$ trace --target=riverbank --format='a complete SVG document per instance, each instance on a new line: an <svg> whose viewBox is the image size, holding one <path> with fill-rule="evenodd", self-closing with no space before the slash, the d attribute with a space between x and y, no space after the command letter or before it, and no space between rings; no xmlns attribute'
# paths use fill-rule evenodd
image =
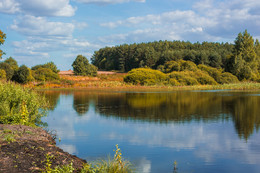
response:
<svg viewBox="0 0 260 173"><path fill-rule="evenodd" d="M237 83L231 84L206 85L179 86L157 85L149 86L135 85L129 84L124 82L123 79L126 73L102 73L95 77L78 76L68 75L60 75L60 81L44 82L34 82L24 85L24 86L28 88L40 89L57 89L55 90L63 89L73 90L75 89L79 90L81 89L96 90L100 90L131 91L162 91L195 90L260 90L260 83L245 81Z"/></svg>
<svg viewBox="0 0 260 173"><path fill-rule="evenodd" d="M48 169L58 167L56 166L68 165L72 164L75 170L80 170L86 162L86 161L70 154L57 147L54 138L48 133L40 127L32 127L20 125L8 125L0 124L0 173L21 172L44 172Z"/></svg>

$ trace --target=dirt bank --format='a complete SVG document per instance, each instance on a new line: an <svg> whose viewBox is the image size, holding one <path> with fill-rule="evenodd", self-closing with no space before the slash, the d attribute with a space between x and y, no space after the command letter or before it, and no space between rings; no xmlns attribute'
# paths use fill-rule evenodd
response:
<svg viewBox="0 0 260 173"><path fill-rule="evenodd" d="M77 170L81 168L86 161L81 159L66 152L59 148L55 145L55 141L50 134L41 128L35 128L26 126L18 125L4 125L0 124L0 172L3 173L31 172L43 172L49 163L52 168L59 165L65 165L73 163L73 167ZM50 161L46 162L48 157Z"/></svg>

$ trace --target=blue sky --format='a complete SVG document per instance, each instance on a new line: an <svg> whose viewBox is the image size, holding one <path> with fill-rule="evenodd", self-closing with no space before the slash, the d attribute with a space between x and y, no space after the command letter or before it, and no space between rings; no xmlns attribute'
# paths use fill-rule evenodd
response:
<svg viewBox="0 0 260 173"><path fill-rule="evenodd" d="M260 0L43 0L0 0L0 30L7 34L7 38L5 43L1 48L7 54L3 56L3 60L11 56L17 60L20 65L24 64L30 67L37 64L41 64L52 61L62 70L68 70L78 54L81 54L90 59L94 51L106 46L164 40L181 40L195 42L209 41L212 42L233 42L239 32L243 32L246 28L254 38L260 38Z"/></svg>

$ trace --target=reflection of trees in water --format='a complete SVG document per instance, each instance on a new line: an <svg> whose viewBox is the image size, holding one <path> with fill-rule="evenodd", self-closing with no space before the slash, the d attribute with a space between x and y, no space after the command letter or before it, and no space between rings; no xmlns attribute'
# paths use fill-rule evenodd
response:
<svg viewBox="0 0 260 173"><path fill-rule="evenodd" d="M234 122L238 135L246 139L253 133L255 129L258 130L260 125L260 114L259 116L260 108L260 97L252 96L242 96L241 93L233 93L233 96L224 96L220 93L206 92L178 92L174 93L131 93L112 95L108 95L98 96L96 103L96 111L101 113L104 116L115 116L125 120L130 118L136 120L158 122L163 123L167 123L172 121L177 122L186 122L194 120L199 121L210 121L229 118L227 115L231 115L231 117Z"/></svg>
<svg viewBox="0 0 260 173"><path fill-rule="evenodd" d="M162 123L175 122L204 121L212 121L229 118L233 120L236 130L239 136L246 139L253 133L255 129L258 130L260 126L260 97L256 96L246 96L245 93L238 93L234 92L230 93L198 92L184 92L162 93L114 93L77 91L72 93L74 94L73 108L80 116L88 113L90 101L95 104L95 111L100 113L103 116L111 117L112 116L127 120L130 119L139 121L158 122ZM54 109L55 105L58 103L59 95L68 93L46 91L45 94Z"/></svg>
<svg viewBox="0 0 260 173"><path fill-rule="evenodd" d="M74 94L73 107L76 112L80 115L83 115L88 112L89 109L89 105L90 99L87 95L83 95L83 94L75 92Z"/></svg>
<svg viewBox="0 0 260 173"><path fill-rule="evenodd" d="M255 129L258 131L260 126L260 97L254 96L244 97L238 96L233 99L233 100L226 103L226 107L232 115L233 120L235 125L235 127L239 136L244 138L247 139L253 133Z"/></svg>
<svg viewBox="0 0 260 173"><path fill-rule="evenodd" d="M41 91L38 93L42 93L48 102L49 104L49 108L50 110L54 110L56 107L58 103L61 92L53 91L47 91L41 92Z"/></svg>

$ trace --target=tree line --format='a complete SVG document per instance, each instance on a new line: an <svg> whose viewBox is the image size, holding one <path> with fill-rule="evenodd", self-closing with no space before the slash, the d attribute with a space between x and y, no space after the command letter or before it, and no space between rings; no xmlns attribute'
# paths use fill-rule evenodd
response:
<svg viewBox="0 0 260 173"><path fill-rule="evenodd" d="M95 52L94 53L91 59L92 63L100 69L105 70L115 70L123 72L127 72L135 68L147 67L153 69L162 69L165 64L170 61L177 61L181 60L190 61L197 65L201 64L220 69L222 69L226 72L229 72L238 77L239 81L244 79L256 81L259 80L260 60L260 45L258 39L254 40L252 36L246 30L242 33L239 33L234 44L228 43L198 42L194 43L181 41L158 41L146 43L134 44L127 44L111 47L102 48Z"/></svg>

